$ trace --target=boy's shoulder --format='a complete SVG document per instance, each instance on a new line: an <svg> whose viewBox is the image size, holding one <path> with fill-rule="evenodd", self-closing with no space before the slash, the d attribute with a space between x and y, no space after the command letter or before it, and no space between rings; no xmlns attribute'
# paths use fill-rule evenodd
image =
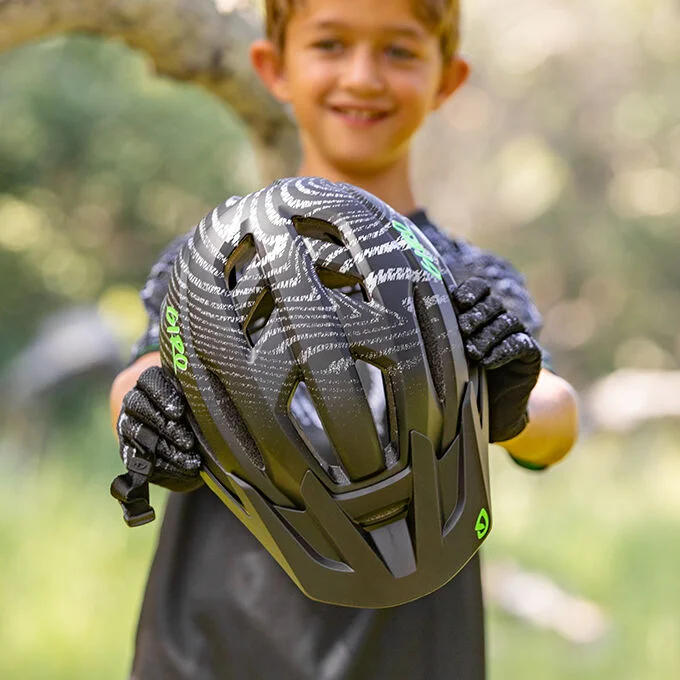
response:
<svg viewBox="0 0 680 680"><path fill-rule="evenodd" d="M151 268L145 284L141 291L140 295L143 302L148 311L160 310L161 305L167 291L167 285L176 259L185 243L189 240L194 231L193 229L188 232L176 238L164 248L155 264Z"/></svg>
<svg viewBox="0 0 680 680"><path fill-rule="evenodd" d="M183 235L176 238L164 249L156 262L151 269L144 285L140 292L140 297L145 309L148 319L147 329L134 345L131 352L131 362L145 354L159 349L160 313L164 299L167 293L171 274L176 259L185 243L189 240L194 231L193 229Z"/></svg>
<svg viewBox="0 0 680 680"><path fill-rule="evenodd" d="M412 220L430 241L449 266L461 270L467 279L470 275L481 276L486 279L493 279L499 281L510 279L524 285L525 280L522 274L506 259L491 252L478 247L461 238L452 237L443 232L439 227L432 222L424 211L419 211L413 215ZM475 274L468 274L471 269Z"/></svg>
<svg viewBox="0 0 680 680"><path fill-rule="evenodd" d="M459 283L471 277L478 277L486 280L495 293L501 297L507 309L518 317L533 335L537 335L542 327L542 318L534 302L527 289L525 277L505 258L476 246L463 239L448 236L430 220L423 210L412 216L412 221L416 224L433 245L451 271L455 280Z"/></svg>

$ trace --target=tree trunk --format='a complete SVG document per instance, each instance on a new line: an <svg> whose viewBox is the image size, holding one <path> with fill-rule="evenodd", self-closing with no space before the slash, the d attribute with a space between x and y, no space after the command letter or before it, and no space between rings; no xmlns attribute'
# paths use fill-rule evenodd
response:
<svg viewBox="0 0 680 680"><path fill-rule="evenodd" d="M0 0L0 52L46 37L77 32L95 34L118 39L148 55L159 73L178 80L201 84L227 104L243 121L250 132L259 162L263 181L295 173L299 157L296 134L292 122L282 107L269 94L256 77L249 62L248 45L260 35L260 20L242 1L226 0Z"/></svg>

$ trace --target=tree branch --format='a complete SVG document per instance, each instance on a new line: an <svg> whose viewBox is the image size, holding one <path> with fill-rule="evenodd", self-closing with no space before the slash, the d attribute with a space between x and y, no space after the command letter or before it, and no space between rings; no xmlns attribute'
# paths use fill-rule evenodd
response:
<svg viewBox="0 0 680 680"><path fill-rule="evenodd" d="M236 3L223 0L71 0L0 0L0 52L49 36L80 32L120 39L128 45L149 55L158 72L178 80L199 83L226 103L242 119L249 130L254 143L264 181L294 173L298 162L297 136L292 122L283 109L269 94L254 74L248 56L248 45L260 35L259 21L252 11L245 8L229 11L219 9Z"/></svg>

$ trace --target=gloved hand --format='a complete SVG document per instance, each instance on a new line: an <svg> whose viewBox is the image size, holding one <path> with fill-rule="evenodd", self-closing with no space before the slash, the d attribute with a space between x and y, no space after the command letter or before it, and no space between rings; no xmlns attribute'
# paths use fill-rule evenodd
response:
<svg viewBox="0 0 680 680"><path fill-rule="evenodd" d="M489 397L489 442L503 442L519 434L528 422L527 406L530 394L537 381L541 368L542 355L540 348L522 323L512 314L507 311L499 297L493 294L488 284L483 279L474 277L465 281L451 292L452 299L458 314L458 322L468 358L485 368Z"/></svg>
<svg viewBox="0 0 680 680"><path fill-rule="evenodd" d="M188 408L184 397L161 366L151 366L141 374L135 387L125 395L117 424L121 458L128 469L127 473L116 477L111 486L111 494L122 504L125 522L132 526L137 526L153 520L156 515L149 504L148 485L150 481L174 491L190 491L199 487L203 482L199 474L201 457L198 444L187 418Z"/></svg>

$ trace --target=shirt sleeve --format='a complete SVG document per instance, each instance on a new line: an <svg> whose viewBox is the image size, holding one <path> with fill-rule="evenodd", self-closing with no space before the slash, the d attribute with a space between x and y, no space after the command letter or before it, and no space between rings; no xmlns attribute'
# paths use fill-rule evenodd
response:
<svg viewBox="0 0 680 680"><path fill-rule="evenodd" d="M542 318L526 287L525 278L507 260L460 240L454 241L445 237L435 246L454 276L457 284L471 277L478 277L486 280L493 292L501 298L507 310L517 316L531 333L537 337L542 327Z"/></svg>
<svg viewBox="0 0 680 680"><path fill-rule="evenodd" d="M162 253L159 259L151 270L144 286L140 292L140 296L148 317L148 324L145 332L134 345L132 349L130 364L145 354L158 350L160 346L159 338L160 322L160 314L163 301L168 291L170 278L175 261L183 246L189 239L192 232L188 233L172 241Z"/></svg>
<svg viewBox="0 0 680 680"><path fill-rule="evenodd" d="M534 338L538 339L543 326L543 319L531 296L526 287L525 277L511 264L505 259L464 243L461 249L472 273L471 276L477 276L487 280L494 293L501 297L507 310L514 314L525 326ZM551 355L542 345L542 366L553 372Z"/></svg>

